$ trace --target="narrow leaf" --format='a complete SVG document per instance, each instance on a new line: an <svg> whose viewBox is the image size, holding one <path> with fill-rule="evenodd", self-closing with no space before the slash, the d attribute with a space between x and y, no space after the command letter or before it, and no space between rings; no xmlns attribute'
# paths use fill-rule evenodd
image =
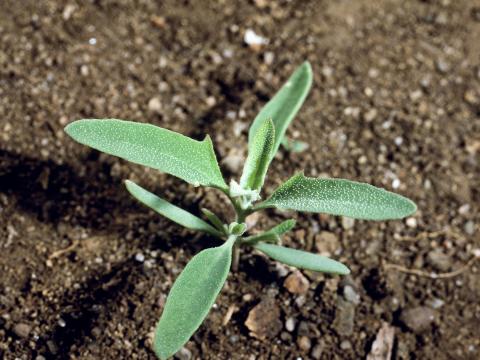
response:
<svg viewBox="0 0 480 360"><path fill-rule="evenodd" d="M126 180L126 186L131 195L150 208L169 219L189 229L201 231L217 236L223 236L220 232L200 218L174 205L150 192L129 180Z"/></svg>
<svg viewBox="0 0 480 360"><path fill-rule="evenodd" d="M224 224L221 220L216 214L209 210L205 208L200 209L207 218L215 227L217 229L223 233L225 233L225 228Z"/></svg>
<svg viewBox="0 0 480 360"><path fill-rule="evenodd" d="M114 119L86 119L73 122L66 127L65 131L74 139L80 143L109 154L117 156L135 163L154 168L182 179L196 186L200 185L216 187L224 190L228 188L223 178L218 165L211 140L208 136L201 142L172 131L148 124L139 123Z"/></svg>
<svg viewBox="0 0 480 360"><path fill-rule="evenodd" d="M274 144L275 132L273 121L270 119L265 119L264 123L263 123L254 135L253 140L249 143L248 156L244 166L240 184L245 189L258 190L262 188L264 181L272 156L272 152Z"/></svg>
<svg viewBox="0 0 480 360"><path fill-rule="evenodd" d="M295 226L296 222L294 219L288 219L275 226L268 231L276 234L280 236L289 231Z"/></svg>
<svg viewBox="0 0 480 360"><path fill-rule="evenodd" d="M310 270L314 271L346 275L350 273L350 270L343 264L332 259L322 256L299 250L281 246L261 242L255 245L255 248L261 251L272 258L278 261L297 268Z"/></svg>
<svg viewBox="0 0 480 360"><path fill-rule="evenodd" d="M256 209L272 207L301 211L326 213L360 219L376 220L399 219L410 215L416 211L416 205L410 200L402 196L368 184L341 179L326 179L308 178L301 173L294 176L275 190L267 200L257 205Z"/></svg>
<svg viewBox="0 0 480 360"><path fill-rule="evenodd" d="M299 66L284 85L276 94L262 109L256 117L249 130L249 144L254 141L255 135L259 130L265 119L272 119L275 127L275 140L272 153L272 158L277 151L283 138L287 128L299 110L305 99L311 87L312 81L312 71L310 63L306 62Z"/></svg>
<svg viewBox="0 0 480 360"><path fill-rule="evenodd" d="M154 350L161 359L166 359L176 353L189 339L201 324L211 308L227 277L230 267L232 255L232 247L236 238L232 237L221 246L204 250L192 258L175 282L169 294L161 317L156 328L154 340Z"/></svg>
<svg viewBox="0 0 480 360"><path fill-rule="evenodd" d="M295 225L296 221L293 219L288 219L268 230L262 233L254 235L247 237L242 242L247 244L252 245L257 243L261 241L268 242L272 242L277 243L280 239L281 235L291 230Z"/></svg>

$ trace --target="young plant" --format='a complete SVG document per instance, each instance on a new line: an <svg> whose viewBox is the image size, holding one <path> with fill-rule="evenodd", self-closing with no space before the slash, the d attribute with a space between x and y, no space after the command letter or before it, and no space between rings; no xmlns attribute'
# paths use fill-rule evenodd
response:
<svg viewBox="0 0 480 360"><path fill-rule="evenodd" d="M345 275L351 272L345 265L329 258L279 245L282 235L292 229L296 223L293 219L287 220L259 234L248 236L245 221L247 216L263 209L274 208L339 215L360 219L376 220L399 219L412 214L417 206L407 198L370 185L341 179L310 178L298 173L281 185L262 201L261 191L269 165L285 136L286 130L304 101L312 84L312 71L309 63L305 62L293 74L279 91L265 106L256 117L249 130L248 147L248 156L239 182L233 180L227 185L220 171L209 135L202 141L197 141L183 135L152 125L112 119L88 119L76 121L68 125L64 130L76 141L101 151L175 176L195 186L201 185L218 189L229 198L237 216L230 224L224 224L214 212L208 209L201 209L207 221L176 206L128 180L126 186L129 192L142 203L171 220L187 228L207 233L224 241L222 245L204 250L193 257L176 280L170 291L161 317L156 327L153 349L161 360L173 355L188 341L207 315L223 285L230 269L238 267L239 251L242 247L249 246L280 262L299 268L328 273Z"/></svg>

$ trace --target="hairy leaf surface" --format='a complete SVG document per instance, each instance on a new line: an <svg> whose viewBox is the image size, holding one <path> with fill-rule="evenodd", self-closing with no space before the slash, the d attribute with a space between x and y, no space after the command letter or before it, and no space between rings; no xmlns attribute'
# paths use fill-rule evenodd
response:
<svg viewBox="0 0 480 360"><path fill-rule="evenodd" d="M368 184L341 179L331 179L309 178L300 173L291 178L274 191L270 197L255 208L259 209L271 207L301 211L326 213L336 215L348 216L352 218L374 220L400 219L409 215L416 211L416 205L410 200L402 196Z"/></svg>
<svg viewBox="0 0 480 360"><path fill-rule="evenodd" d="M181 349L204 320L213 304L227 277L230 267L232 255L232 248L235 238L231 238L221 246L204 250L194 256L176 280L167 298L164 310L156 328L154 340L154 350L161 359L166 359Z"/></svg>
<svg viewBox="0 0 480 360"><path fill-rule="evenodd" d="M167 218L189 229L206 232L213 235L218 236L222 235L219 231L200 218L170 203L129 180L126 180L126 186L131 195L150 208Z"/></svg>
<svg viewBox="0 0 480 360"><path fill-rule="evenodd" d="M299 250L281 246L260 242L254 247L274 259L285 264L299 268L315 271L345 275L349 274L350 270L343 264L332 259L322 256Z"/></svg>
<svg viewBox="0 0 480 360"><path fill-rule="evenodd" d="M245 163L241 179L239 184L245 189L258 190L262 188L267 171L271 160L275 137L275 131L273 121L270 119L265 119L263 123L254 135L252 140L249 144L247 161Z"/></svg>
<svg viewBox="0 0 480 360"><path fill-rule="evenodd" d="M282 87L275 95L262 109L256 117L249 130L249 144L254 141L255 135L263 123L267 119L272 119L275 127L275 140L272 153L272 157L275 155L289 125L299 110L306 98L311 87L313 76L311 66L307 61L300 66L296 70Z"/></svg>
<svg viewBox="0 0 480 360"><path fill-rule="evenodd" d="M211 186L226 190L228 188L223 178L218 165L211 140L208 136L202 141L197 141L178 133L149 124L113 119L86 119L76 121L66 126L65 131L74 139L80 143L109 154L117 156L135 163L150 167L175 176L195 185Z"/></svg>

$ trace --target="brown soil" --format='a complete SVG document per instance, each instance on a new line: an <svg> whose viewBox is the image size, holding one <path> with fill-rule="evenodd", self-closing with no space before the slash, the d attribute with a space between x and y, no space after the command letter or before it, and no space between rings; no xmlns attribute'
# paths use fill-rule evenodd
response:
<svg viewBox="0 0 480 360"><path fill-rule="evenodd" d="M182 358L217 359L366 359L383 321L394 327L393 359L478 359L480 355L480 290L479 263L472 263L456 276L438 279L404 273L386 263L431 273L444 273L463 268L480 248L480 41L480 5L479 1L260 1L136 1L122 0L74 1L2 0L0 11L0 359L154 359L150 338L171 284L189 259L202 248L215 245L214 240L184 230L138 205L126 192L121 181L129 177L196 213L201 205L223 210L225 205L214 191L193 188L171 177L106 156L74 143L61 130L71 120L87 117L112 117L152 123L198 138L211 133L220 159L231 158L223 165L226 176L239 176L231 157L244 156L247 128L257 111L299 63L307 59L313 64L315 87L288 133L311 146L302 154L281 153L270 169L266 192L301 168L311 177L323 174L368 182L394 190L415 200L420 209L413 219L378 223L358 221L353 224L339 218L313 214L294 214L299 224L285 244L313 251L327 238L335 255L353 269L350 277L338 278L304 272L310 285L306 295L292 294L284 285L285 269L255 253L244 251L239 273L231 274L209 317L187 345ZM249 312L262 301L256 312L272 308L263 339L252 337L245 324ZM244 30L251 29L269 40L269 44L255 51L243 43ZM273 211L259 221L260 228L284 219L287 215ZM221 325L229 308L235 310L228 324ZM161 108L150 102L158 96Z"/></svg>

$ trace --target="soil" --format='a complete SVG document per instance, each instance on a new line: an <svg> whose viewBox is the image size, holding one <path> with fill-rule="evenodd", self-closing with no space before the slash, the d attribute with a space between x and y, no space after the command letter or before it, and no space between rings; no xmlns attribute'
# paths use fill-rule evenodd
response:
<svg viewBox="0 0 480 360"><path fill-rule="evenodd" d="M480 288L479 263L472 261L480 248L480 1L432 1L333 1L132 1L126 0L56 1L2 0L0 8L0 359L155 359L151 346L153 330L173 281L190 258L203 248L216 245L214 239L189 232L145 209L129 197L122 183L127 177L198 214L202 205L229 215L225 202L214 190L196 189L174 178L101 154L74 142L63 133L63 127L73 119L111 117L151 123L200 139L211 133L225 175L238 177L245 154L248 125L262 105L270 98L296 66L308 58L314 69L314 88L287 134L310 145L302 154L280 151L269 172L266 193L302 168L308 176L328 175L372 183L408 196L419 205L414 217L401 221L377 222L355 221L317 214L291 214L271 211L257 220L260 229L293 215L299 223L284 244L312 251L326 251L351 267L352 275L341 278L302 272L309 284L306 292L290 292L283 282L292 270L249 250L242 253L240 272L231 274L209 317L178 356L183 359L365 359L382 327L385 335L394 330L392 359L480 359ZM248 28L267 39L269 44L251 48L244 43L243 36ZM251 334L245 322L253 310L252 319L268 318ZM404 273L409 269L421 270L421 275Z"/></svg>

